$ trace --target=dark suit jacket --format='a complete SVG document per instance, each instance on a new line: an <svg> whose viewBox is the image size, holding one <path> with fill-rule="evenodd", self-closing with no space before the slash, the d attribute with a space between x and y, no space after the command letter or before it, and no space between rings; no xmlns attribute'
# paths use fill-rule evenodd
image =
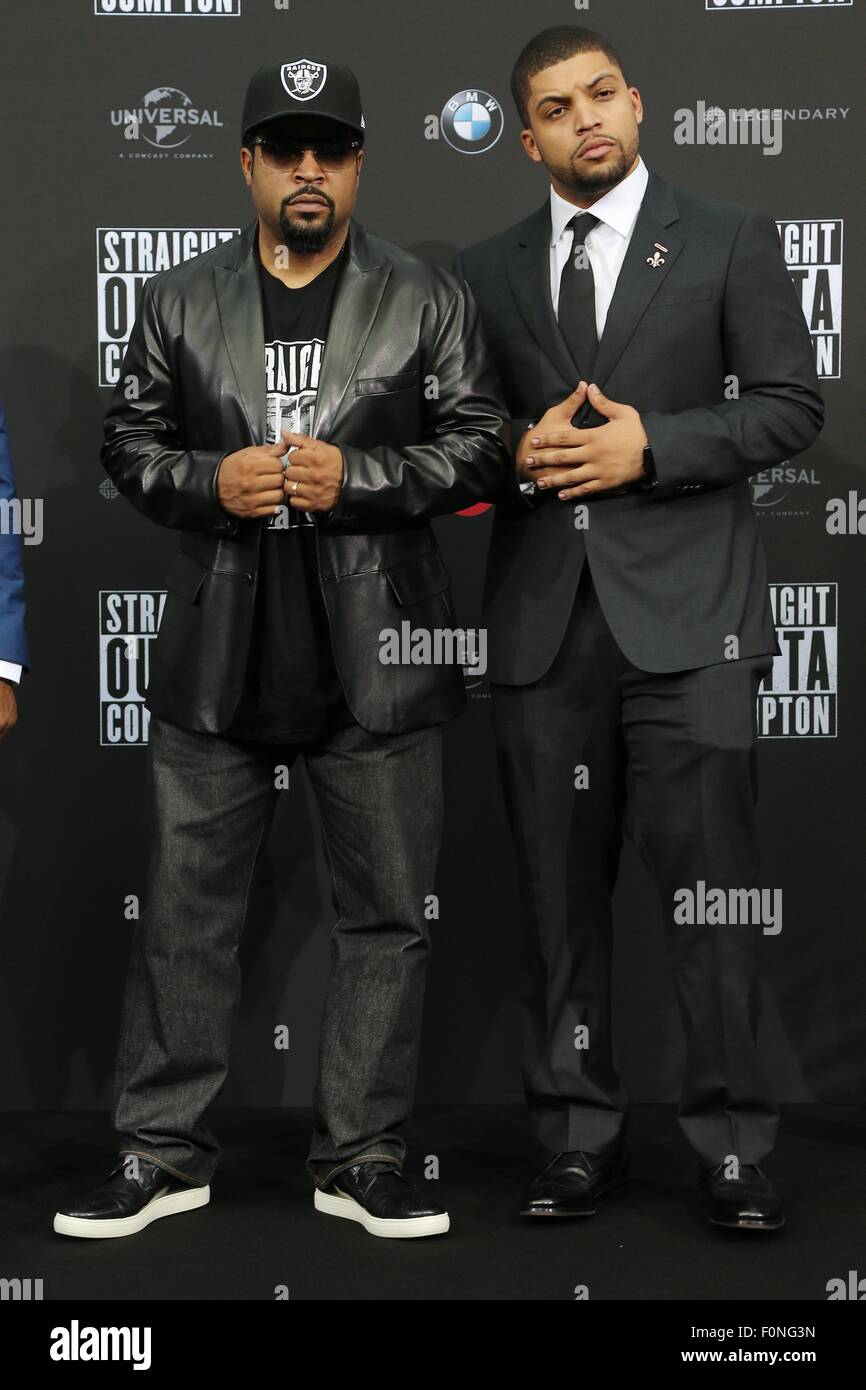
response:
<svg viewBox="0 0 866 1390"><path fill-rule="evenodd" d="M374 732L398 732L449 719L464 707L464 684L459 666L383 665L379 659L382 628L454 627L449 578L428 521L494 495L511 463L503 441L504 408L472 295L455 276L368 232L352 218L345 262L336 288L318 391L314 434L342 448L345 481L337 507L315 521L318 563L336 663L349 706L360 724ZM263 318L255 248L257 220L231 241L147 280L118 383L106 416L102 463L120 491L152 521L184 532L166 582L167 598L153 652L146 704L153 714L195 730L218 733L230 724L242 690L251 634L261 532L269 519L235 519L221 507L215 491L218 467L226 454L266 440Z"/></svg>
<svg viewBox="0 0 866 1390"><path fill-rule="evenodd" d="M488 629L488 676L505 684L531 683L545 673L561 642L585 557L606 619L622 651L634 664L653 673L689 669L726 660L726 639L737 636L740 658L778 651L768 595L765 558L751 504L748 476L799 453L814 441L823 423L823 409L807 325L782 254L774 220L765 212L675 189L652 170L605 324L592 377L609 398L637 408L654 453L659 483L650 493L632 487L619 494L586 496L588 527L575 530L574 502L559 502L555 489L527 501L513 480L509 497L497 504L486 579L483 623ZM463 252L456 263L479 303L512 418L512 447L528 423L576 388L580 376L553 313L549 282L550 202L517 225ZM576 422L584 426L606 423L586 404ZM656 269L649 265L657 242L666 248ZM733 375L738 394L727 399Z"/></svg>

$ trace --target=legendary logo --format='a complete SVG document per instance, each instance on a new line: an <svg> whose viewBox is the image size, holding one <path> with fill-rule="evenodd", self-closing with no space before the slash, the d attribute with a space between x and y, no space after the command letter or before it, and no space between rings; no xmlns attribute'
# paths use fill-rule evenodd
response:
<svg viewBox="0 0 866 1390"><path fill-rule="evenodd" d="M281 81L287 93L294 99L300 101L308 101L318 95L324 87L327 75L327 66L308 60L298 60L281 66Z"/></svg>

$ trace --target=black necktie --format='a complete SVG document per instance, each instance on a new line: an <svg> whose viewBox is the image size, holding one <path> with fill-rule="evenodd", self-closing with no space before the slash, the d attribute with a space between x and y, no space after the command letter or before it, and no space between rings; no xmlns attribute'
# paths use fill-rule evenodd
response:
<svg viewBox="0 0 866 1390"><path fill-rule="evenodd" d="M592 377L598 346L596 323L594 278L584 240L601 219L589 213L580 213L571 218L567 225L574 228L574 237L572 247L561 274L557 316L561 330L582 378L589 383Z"/></svg>

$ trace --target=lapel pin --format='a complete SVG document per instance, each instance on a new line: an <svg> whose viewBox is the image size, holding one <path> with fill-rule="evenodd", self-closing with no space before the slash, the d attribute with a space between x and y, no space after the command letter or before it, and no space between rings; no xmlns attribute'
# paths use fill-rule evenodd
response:
<svg viewBox="0 0 866 1390"><path fill-rule="evenodd" d="M652 255L646 258L646 263L653 269L665 264L665 258L659 255L660 250L667 252L668 248L659 243L654 243L655 250Z"/></svg>

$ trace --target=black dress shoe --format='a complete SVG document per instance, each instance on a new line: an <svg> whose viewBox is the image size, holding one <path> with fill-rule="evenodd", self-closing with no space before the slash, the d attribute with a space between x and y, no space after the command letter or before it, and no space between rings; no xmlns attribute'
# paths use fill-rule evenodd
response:
<svg viewBox="0 0 866 1390"><path fill-rule="evenodd" d="M521 1204L520 1215L533 1217L582 1216L595 1214L597 1198L625 1183L630 1167L630 1158L627 1150L623 1149L611 1156L594 1154L586 1151L571 1151L558 1154L532 1182Z"/></svg>
<svg viewBox="0 0 866 1390"><path fill-rule="evenodd" d="M361 1162L340 1171L326 1188L317 1187L314 1196L314 1207L320 1211L359 1222L371 1234L386 1237L417 1237L443 1233L449 1230L449 1216L445 1209L425 1196L406 1179L395 1164L374 1160Z"/></svg>
<svg viewBox="0 0 866 1390"><path fill-rule="evenodd" d="M710 1203L710 1223L738 1229L773 1230L784 1225L785 1220L780 1201L772 1183L758 1165L741 1165L737 1179L725 1177L725 1162L714 1165L701 1164L699 1168L699 1191Z"/></svg>
<svg viewBox="0 0 866 1390"><path fill-rule="evenodd" d="M54 1217L53 1230L60 1234L84 1237L106 1238L126 1236L136 1233L158 1218L203 1206L210 1201L210 1185L192 1185L177 1180L164 1168L141 1156L137 1156L137 1172L133 1169L128 1177L124 1160L114 1168L104 1182L58 1210Z"/></svg>

